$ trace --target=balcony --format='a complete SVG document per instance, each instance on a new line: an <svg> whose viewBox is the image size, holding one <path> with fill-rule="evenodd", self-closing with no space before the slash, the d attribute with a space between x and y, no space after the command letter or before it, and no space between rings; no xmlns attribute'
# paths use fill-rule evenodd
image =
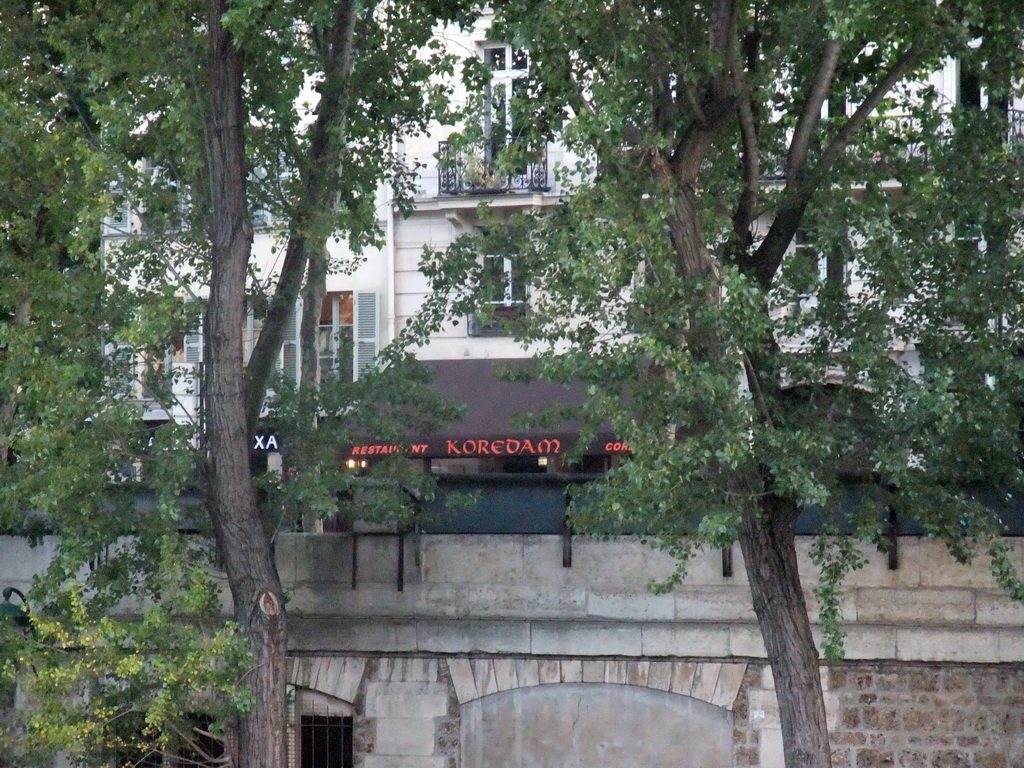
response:
<svg viewBox="0 0 1024 768"><path fill-rule="evenodd" d="M497 148L493 145L460 147L448 141L440 141L438 159L439 195L489 195L522 192L543 192L549 190L546 145L523 152L514 142L508 142ZM506 151L516 153L515 165L509 173L509 163L498 162Z"/></svg>

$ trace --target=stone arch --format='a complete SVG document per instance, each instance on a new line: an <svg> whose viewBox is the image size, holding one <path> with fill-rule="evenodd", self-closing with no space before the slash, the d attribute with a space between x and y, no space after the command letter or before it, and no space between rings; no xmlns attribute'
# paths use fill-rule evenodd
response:
<svg viewBox="0 0 1024 768"><path fill-rule="evenodd" d="M287 755L287 768L297 768L307 760L320 763L329 756L332 764L350 765L353 757L353 729L355 710L352 703L315 689L289 684L288 711L285 734Z"/></svg>
<svg viewBox="0 0 1024 768"><path fill-rule="evenodd" d="M302 657L289 659L288 683L298 689L305 689L323 694L344 702L353 702L363 677L367 661L364 657Z"/></svg>
<svg viewBox="0 0 1024 768"><path fill-rule="evenodd" d="M521 687L479 697L463 705L460 712L460 768L519 768L526 765L547 768L619 768L630 765L641 765L645 768L713 768L732 765L733 715L728 710L694 698L642 686L583 682Z"/></svg>
<svg viewBox="0 0 1024 768"><path fill-rule="evenodd" d="M507 659L449 659L448 666L460 705L499 692L558 683L604 683L646 688L690 697L731 712L747 669L747 663L546 659Z"/></svg>
<svg viewBox="0 0 1024 768"><path fill-rule="evenodd" d="M354 707L351 702L320 691L299 686L290 686L290 697L294 710L294 715L300 717L306 715L319 715L335 717L353 717L355 713Z"/></svg>

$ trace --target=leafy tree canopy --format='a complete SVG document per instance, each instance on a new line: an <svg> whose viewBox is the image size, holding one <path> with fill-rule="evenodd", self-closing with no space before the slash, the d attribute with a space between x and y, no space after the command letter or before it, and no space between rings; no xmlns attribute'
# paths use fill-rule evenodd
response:
<svg viewBox="0 0 1024 768"><path fill-rule="evenodd" d="M149 403L172 409L176 402L163 363L167 351L200 326L214 257L211 169L227 162L204 151L204 136L223 123L211 110L212 77L205 3L83 3L7 3L0 10L3 37L20 42L0 50L0 272L17 277L0 284L0 520L5 531L61 534L57 558L29 595L35 633L3 639L5 649L18 648L16 666L39 699L17 739L20 765L60 748L77 760L171 748L173 739L195 740L188 718L201 714L216 730L256 708L247 626L221 622L226 577L205 536L210 533L203 466L208 443L205 421L143 429L137 393L145 386ZM250 274L249 305L263 322L260 364L251 369L252 429L258 416L307 426L284 431L293 472L262 478L260 509L241 511L240 527L266 531L265 559L272 558L272 537L304 515L338 512L337 498L355 483L329 446L374 429L397 437L403 423L427 425L447 408L422 405L424 379L408 371L408 358L395 352L387 370L352 383L338 382L298 396L272 371L280 346L282 313L295 302L302 284L354 265L329 261L325 245L329 237L345 237L355 252L379 242L377 192L383 180L391 184L397 206L406 207L414 171L395 150L395 137L419 132L440 111L450 60L429 43L435 19L467 16L463 3L438 2L414 4L237 2L221 18L243 58L245 199L250 213L263 211L281 227L282 277ZM431 488L386 465L359 516L392 519L409 511L411 495ZM303 444L324 412L341 416L325 421L316 449ZM100 247L100 222L108 234L125 236ZM136 364L145 359L155 377L144 377ZM264 408L268 384L278 395Z"/></svg>
<svg viewBox="0 0 1024 768"><path fill-rule="evenodd" d="M480 236L464 238L425 266L440 296L464 312L487 290L480 255L506 253L532 282L531 314L514 326L520 340L541 350L547 376L588 382L591 423L609 421L633 454L577 507L576 525L601 533L636 532L685 560L697 547L741 544L761 627L779 688L788 765L823 765L829 760L823 715L805 720L792 702L815 697L816 656L796 568L794 529L802 510L816 509L827 533L852 533L884 547L888 509L945 539L959 560L986 551L1000 581L1019 599L1024 593L1010 565L1000 515L1020 499L1022 288L1019 140L1006 109L1024 65L1019 3L644 2L497 2L493 36L530 51L530 74L517 110L539 136L554 129L573 155L559 172L563 205L509 217L490 213ZM837 583L863 559L847 538L825 536L817 546L827 654L841 653ZM959 61L962 97L940 91L934 76L952 57Z"/></svg>

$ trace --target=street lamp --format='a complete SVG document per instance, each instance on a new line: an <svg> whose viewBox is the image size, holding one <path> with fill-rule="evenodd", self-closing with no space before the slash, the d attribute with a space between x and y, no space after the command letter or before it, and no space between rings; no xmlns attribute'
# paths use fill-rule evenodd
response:
<svg viewBox="0 0 1024 768"><path fill-rule="evenodd" d="M4 602L0 604L0 620L12 620L18 627L27 628L31 626L28 610L25 604L25 596L20 590L14 587L9 586L2 589L2 595ZM11 597L16 594L20 601L20 604L15 604L11 602Z"/></svg>

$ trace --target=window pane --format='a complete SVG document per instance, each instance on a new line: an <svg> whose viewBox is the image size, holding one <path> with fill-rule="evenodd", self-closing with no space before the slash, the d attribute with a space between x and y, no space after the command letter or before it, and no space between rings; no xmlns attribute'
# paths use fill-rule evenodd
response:
<svg viewBox="0 0 1024 768"><path fill-rule="evenodd" d="M486 60L489 66L495 70L504 70L506 67L506 49L503 47L487 48L485 54Z"/></svg>
<svg viewBox="0 0 1024 768"><path fill-rule="evenodd" d="M322 325L331 325L333 322L335 298L332 294L326 294L321 307L321 312L319 322Z"/></svg>
<svg viewBox="0 0 1024 768"><path fill-rule="evenodd" d="M526 297L514 278L511 260L500 256L485 256L483 266L481 278L484 290L484 297L487 303L509 305Z"/></svg>
<svg viewBox="0 0 1024 768"><path fill-rule="evenodd" d="M343 326L351 326L353 323L353 294L350 290L339 294L339 324Z"/></svg>

